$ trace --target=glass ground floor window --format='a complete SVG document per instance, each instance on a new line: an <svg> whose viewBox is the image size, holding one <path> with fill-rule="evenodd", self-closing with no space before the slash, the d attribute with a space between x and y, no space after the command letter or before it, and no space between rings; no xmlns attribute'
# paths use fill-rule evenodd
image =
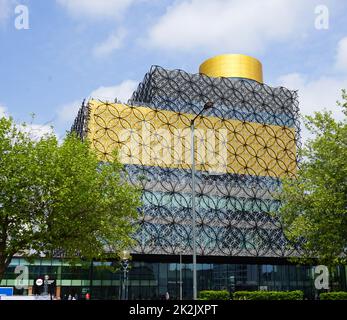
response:
<svg viewBox="0 0 347 320"><path fill-rule="evenodd" d="M71 266L64 261L56 259L49 260L39 259L30 263L21 257L13 259L5 274L4 279L0 282L0 287L14 287L14 294L38 294L37 279L44 279L46 275L50 280L54 280L54 295L64 299L74 298L79 299L85 299L87 292L92 299L165 299L165 294L169 293L170 299L180 299L182 294L182 299L191 299L193 295L193 263L179 263L179 256L176 262L166 262L165 256L158 256L158 261L152 258L148 261L139 259L135 257L130 263L130 268L125 278L122 270L115 272L101 268L97 262ZM314 267L309 266L285 264L280 260L265 264L253 263L216 263L205 258L205 263L197 263L197 269L198 291L205 290L227 290L231 292L241 290L303 290L306 298L311 299L316 298L318 293L314 285ZM347 271L346 267L340 266L333 269L330 275L330 285L332 290L338 290L347 291L346 280ZM14 271L17 265L27 267L28 275L27 286L21 289L16 288L18 274Z"/></svg>

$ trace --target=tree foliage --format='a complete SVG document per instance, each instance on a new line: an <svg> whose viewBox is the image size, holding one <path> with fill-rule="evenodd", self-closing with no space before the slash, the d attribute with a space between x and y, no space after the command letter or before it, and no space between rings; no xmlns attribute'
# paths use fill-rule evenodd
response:
<svg viewBox="0 0 347 320"><path fill-rule="evenodd" d="M303 300L304 296L303 292L300 290L297 290L293 291L237 291L233 293L233 300Z"/></svg>
<svg viewBox="0 0 347 320"><path fill-rule="evenodd" d="M330 112L317 112L312 116L305 117L305 125L313 136L300 151L302 159L296 179L283 181L283 189L279 197L283 204L279 213L286 235L295 242L302 242L301 246L304 251L303 256L304 260L314 258L323 263L331 266L340 263L346 263L347 243L347 130L346 124L347 108L347 93L343 91L342 96L343 102L339 104L343 111L345 118L340 121L335 120Z"/></svg>
<svg viewBox="0 0 347 320"><path fill-rule="evenodd" d="M203 290L199 292L198 297L199 295L199 300L230 300L230 293L226 290Z"/></svg>
<svg viewBox="0 0 347 320"><path fill-rule="evenodd" d="M125 173L116 156L110 163L100 163L96 155L87 142L83 142L70 133L61 144L54 135L50 134L38 139L33 139L30 133L23 130L10 119L0 118L0 279L14 255L21 254L27 257L39 255L63 257L74 261L111 258L117 258L117 253L131 245L131 234L134 230L133 223L137 216L137 208L140 204L140 190L127 183Z"/></svg>

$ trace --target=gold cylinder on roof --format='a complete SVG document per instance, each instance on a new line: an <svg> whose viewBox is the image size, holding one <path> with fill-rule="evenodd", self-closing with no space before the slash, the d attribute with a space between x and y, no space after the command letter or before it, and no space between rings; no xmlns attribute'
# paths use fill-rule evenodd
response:
<svg viewBox="0 0 347 320"><path fill-rule="evenodd" d="M262 65L260 61L252 57L246 55L240 54L224 54L222 55L218 55L209 59L205 61L200 65L199 72L206 75L210 77L228 77L244 78L254 80L263 83Z"/></svg>

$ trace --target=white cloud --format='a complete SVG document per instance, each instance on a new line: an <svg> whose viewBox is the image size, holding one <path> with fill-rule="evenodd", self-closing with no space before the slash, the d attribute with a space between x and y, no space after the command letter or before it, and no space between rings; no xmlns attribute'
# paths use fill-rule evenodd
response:
<svg viewBox="0 0 347 320"><path fill-rule="evenodd" d="M64 7L68 12L68 13L74 17L83 18L97 19L110 18L118 18L122 16L126 10L135 0L56 0L58 4Z"/></svg>
<svg viewBox="0 0 347 320"><path fill-rule="evenodd" d="M5 117L7 117L7 108L1 104L0 105L0 118Z"/></svg>
<svg viewBox="0 0 347 320"><path fill-rule="evenodd" d="M301 113L305 115L311 115L316 111L322 111L323 109L330 110L337 119L342 119L343 115L340 108L336 105L336 101L341 100L341 89L347 88L347 77L342 77L322 76L316 79L311 80L305 75L297 73L293 73L281 76L278 80L279 85L282 85L290 89L298 90L300 107Z"/></svg>
<svg viewBox="0 0 347 320"><path fill-rule="evenodd" d="M55 134L54 129L49 125L43 124L42 126L41 124L27 123L25 125L18 123L17 124L19 129L23 132L29 133L30 137L33 139L39 139L45 135L48 134ZM7 109L4 105L0 104L0 118L3 117L8 117L9 115L7 111Z"/></svg>
<svg viewBox="0 0 347 320"><path fill-rule="evenodd" d="M117 98L117 100L124 102L125 102L129 99L136 88L138 84L138 82L131 80L126 80L119 84L120 85L106 87L102 86L92 92L90 96L93 98L98 99L104 100L113 101Z"/></svg>
<svg viewBox="0 0 347 320"><path fill-rule="evenodd" d="M51 126L47 125L33 124L27 124L24 126L20 126L21 131L23 132L27 132L30 136L33 139L38 140L44 136L53 134L56 135L54 132L54 130Z"/></svg>
<svg viewBox="0 0 347 320"><path fill-rule="evenodd" d="M341 39L338 44L337 51L335 67L337 71L347 72L347 37L345 37Z"/></svg>
<svg viewBox="0 0 347 320"><path fill-rule="evenodd" d="M131 96L133 92L136 88L138 84L138 81L129 80L125 80L118 85L112 86L102 86L92 91L88 97L105 101L112 101L112 102L116 99L119 101L126 102ZM75 118L76 118L78 111L82 104L83 98L79 99L61 106L57 109L58 116L58 120L61 122L69 123L70 126Z"/></svg>
<svg viewBox="0 0 347 320"><path fill-rule="evenodd" d="M247 1L241 0L213 0L186 0L175 2L172 6L168 7L166 12L149 31L148 38L143 41L156 48L171 50L185 50L200 49L208 51L215 50L222 53L226 51L239 52L257 52L264 49L267 44L273 41L278 42L305 36L309 27L313 27L314 19L314 4L318 1L312 0L305 1L297 0L251 0Z"/></svg>
<svg viewBox="0 0 347 320"><path fill-rule="evenodd" d="M299 73L292 73L280 76L278 79L278 84L294 90L298 90L300 111L304 115L313 115L314 112L326 110L331 111L334 117L339 120L343 120L344 116L341 109L336 102L341 100L341 89L347 89L347 72L343 74L343 71L347 71L347 62L345 54L347 53L347 37L338 42L337 51L338 53L335 58L335 67L339 67L336 74L322 75L319 77L312 79L307 75ZM303 141L311 137L307 129L302 126L302 131Z"/></svg>
<svg viewBox="0 0 347 320"><path fill-rule="evenodd" d="M57 111L58 115L59 121L64 122L72 122L77 115L78 111L81 106L83 99L79 99L81 100L76 100L72 102L70 102L59 107Z"/></svg>
<svg viewBox="0 0 347 320"><path fill-rule="evenodd" d="M126 35L126 31L122 28L119 29L119 30L112 34L110 34L106 40L96 45L93 50L93 54L97 57L102 57L106 56L110 54L121 47L123 43L123 41Z"/></svg>
<svg viewBox="0 0 347 320"><path fill-rule="evenodd" d="M0 0L0 23L4 22L9 16L10 12L11 4L12 4L12 0Z"/></svg>

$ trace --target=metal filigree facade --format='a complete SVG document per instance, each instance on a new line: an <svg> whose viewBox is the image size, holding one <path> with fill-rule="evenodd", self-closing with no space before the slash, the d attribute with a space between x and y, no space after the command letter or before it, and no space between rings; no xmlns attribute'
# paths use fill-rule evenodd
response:
<svg viewBox="0 0 347 320"><path fill-rule="evenodd" d="M252 80L231 78L212 78L199 74L189 74L181 70L169 71L155 65L146 76L127 104L111 103L92 100L81 109L73 127L82 137L87 137L102 160L106 160L116 147L133 183L141 183L144 191L139 230L135 236L138 245L133 249L135 253L166 254L192 254L191 213L191 171L189 125L191 120L202 108L205 102L212 101L215 107L207 111L196 121L196 143L194 150L197 166L196 178L197 237L199 255L284 257L298 254L298 249L288 245L279 222L268 213L277 210L280 204L272 198L272 193L281 187L280 177L295 175L297 165L296 152L299 140L298 103L296 93L283 87L273 88Z"/></svg>

